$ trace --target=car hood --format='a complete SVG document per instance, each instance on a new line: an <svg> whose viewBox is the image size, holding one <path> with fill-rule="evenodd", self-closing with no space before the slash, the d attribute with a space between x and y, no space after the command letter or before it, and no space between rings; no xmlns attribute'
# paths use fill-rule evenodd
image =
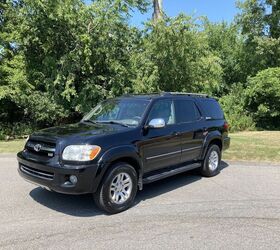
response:
<svg viewBox="0 0 280 250"><path fill-rule="evenodd" d="M32 134L32 136L43 136L60 138L65 137L86 136L99 135L103 135L110 134L129 129L129 128L120 125L110 124L96 124L84 123L80 122L82 123L78 123L61 126L48 128L46 129L41 130Z"/></svg>

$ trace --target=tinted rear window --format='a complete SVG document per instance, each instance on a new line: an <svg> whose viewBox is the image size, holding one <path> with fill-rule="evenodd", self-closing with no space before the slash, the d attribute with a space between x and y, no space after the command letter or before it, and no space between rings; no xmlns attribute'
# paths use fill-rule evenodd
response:
<svg viewBox="0 0 280 250"><path fill-rule="evenodd" d="M189 100L175 100L176 119L176 122L179 123L192 122L198 120L201 116L194 102Z"/></svg>
<svg viewBox="0 0 280 250"><path fill-rule="evenodd" d="M214 100L208 99L201 101L201 104L205 113L206 117L207 117L214 119L224 119L224 115L222 110L218 102Z"/></svg>

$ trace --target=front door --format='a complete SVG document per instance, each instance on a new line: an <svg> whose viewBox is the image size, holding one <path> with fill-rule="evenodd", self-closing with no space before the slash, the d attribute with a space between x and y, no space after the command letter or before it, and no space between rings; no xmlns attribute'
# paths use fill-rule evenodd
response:
<svg viewBox="0 0 280 250"><path fill-rule="evenodd" d="M180 137L178 133L178 127L175 121L175 110L174 103L172 99L160 99L154 103L152 107L148 117L147 124L153 119L160 118L164 119L166 126L163 128L148 128L145 134L142 146L142 150L144 159L144 171L147 172L175 165L180 163L181 153L181 146Z"/></svg>

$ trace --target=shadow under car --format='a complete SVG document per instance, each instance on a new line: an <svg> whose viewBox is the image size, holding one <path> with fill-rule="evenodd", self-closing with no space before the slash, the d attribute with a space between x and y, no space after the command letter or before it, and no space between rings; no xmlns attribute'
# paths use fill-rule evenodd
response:
<svg viewBox="0 0 280 250"><path fill-rule="evenodd" d="M29 193L32 199L44 206L59 212L73 216L80 217L90 217L99 215L104 214L95 206L92 194L79 195L59 194L61 193L52 192L40 187L36 187ZM138 192L135 201L134 206L142 201L161 195L161 194L170 192L183 186L188 185L201 179L202 177L197 172L197 170L194 170L183 173L164 179L145 185L143 190ZM222 161L221 164L220 171L222 171L229 166L226 162Z"/></svg>

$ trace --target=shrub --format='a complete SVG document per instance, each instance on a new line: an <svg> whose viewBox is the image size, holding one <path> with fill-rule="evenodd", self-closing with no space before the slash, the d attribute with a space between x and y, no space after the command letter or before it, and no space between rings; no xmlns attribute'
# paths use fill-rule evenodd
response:
<svg viewBox="0 0 280 250"><path fill-rule="evenodd" d="M224 96L219 100L222 106L225 113L226 118L230 125L230 131L235 132L233 131L251 130L255 129L255 124L252 117L248 112L245 107L245 101L244 88L239 84L233 86L231 93L225 96Z"/></svg>
<svg viewBox="0 0 280 250"><path fill-rule="evenodd" d="M22 136L31 134L36 128L32 127L31 124L19 123L8 124L0 123L0 140L3 140L10 137L15 138L22 137Z"/></svg>
<svg viewBox="0 0 280 250"><path fill-rule="evenodd" d="M248 86L246 90L245 97L245 104L256 122L257 126L262 128L269 129L280 129L280 66L275 68L271 68L261 71L254 77L248 78Z"/></svg>

